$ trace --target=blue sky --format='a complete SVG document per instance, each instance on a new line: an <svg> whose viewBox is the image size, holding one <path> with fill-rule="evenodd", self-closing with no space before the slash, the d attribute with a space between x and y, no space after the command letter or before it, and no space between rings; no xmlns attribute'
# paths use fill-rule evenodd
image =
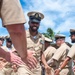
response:
<svg viewBox="0 0 75 75"><path fill-rule="evenodd" d="M41 22L41 24L39 30L41 33L44 32L46 32L47 28L50 28L48 27L52 28L55 33L57 33L59 30L61 34L62 33L66 35L66 41L70 42L69 31L72 27L73 28L75 29L75 0L20 0L24 13L27 21L28 22L28 18L27 13L30 11L37 11L43 13L45 17ZM7 35L8 35L8 34L7 30L0 25L0 35L5 35L3 36ZM27 30L28 27L28 23L26 23L25 26ZM1 25L1 21L0 19L0 23Z"/></svg>

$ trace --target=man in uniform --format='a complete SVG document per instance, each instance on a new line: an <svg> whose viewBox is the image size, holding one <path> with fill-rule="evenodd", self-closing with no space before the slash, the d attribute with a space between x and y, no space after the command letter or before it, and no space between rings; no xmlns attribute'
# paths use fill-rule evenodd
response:
<svg viewBox="0 0 75 75"><path fill-rule="evenodd" d="M56 49L49 44L53 41L52 40L46 37L45 38L45 48L46 46L44 53L46 61L50 60L56 51ZM49 64L49 66L50 66L52 70L50 71L52 72L51 75L55 74L54 73L54 69L56 69L56 66L54 62L53 64Z"/></svg>
<svg viewBox="0 0 75 75"><path fill-rule="evenodd" d="M56 43L50 44L57 49L60 47L60 41L58 40L56 40L57 37L55 37L55 42Z"/></svg>
<svg viewBox="0 0 75 75"><path fill-rule="evenodd" d="M4 59L5 58L0 57L0 71L3 67L4 61L3 63ZM0 36L0 47L2 47L3 46L4 38L3 36Z"/></svg>
<svg viewBox="0 0 75 75"><path fill-rule="evenodd" d="M4 41L4 37L2 36L0 36L0 46L3 46Z"/></svg>
<svg viewBox="0 0 75 75"><path fill-rule="evenodd" d="M49 47L52 42L53 41L49 38L45 37L45 50Z"/></svg>
<svg viewBox="0 0 75 75"><path fill-rule="evenodd" d="M27 49L28 47L29 51L33 51L34 52L33 55L37 60L38 61L36 67L36 68L30 70L29 67L28 67L25 65L21 65L18 69L18 71L19 75L39 75L37 74L41 75L41 68L40 61L41 63L41 60L44 65L48 75L49 75L50 69L50 68L47 64L43 53L44 47L44 37L40 32L39 34L38 29L40 25L41 20L45 17L44 16L42 13L38 12L30 12L27 14L29 18L29 23L28 21L29 27L30 28L26 31L27 43Z"/></svg>
<svg viewBox="0 0 75 75"><path fill-rule="evenodd" d="M12 51L16 49L13 47L12 41L10 37L11 36L7 36L5 37L6 41L6 45L1 47L6 51Z"/></svg>
<svg viewBox="0 0 75 75"><path fill-rule="evenodd" d="M59 42L60 47L58 48L52 58L52 59L58 63L58 66L56 67L60 67L60 66L66 57L68 52L70 49L70 48L65 42L65 35L61 34L56 34L58 35L55 35L56 40L60 41ZM63 70L62 69L59 75L71 75L72 69L72 61L69 61L68 66L67 64Z"/></svg>
<svg viewBox="0 0 75 75"><path fill-rule="evenodd" d="M31 64L31 62L35 64L36 64L34 60L33 59L32 54L31 57L32 57L31 60L32 60L30 63L30 59L28 59L30 55L28 55L27 50L26 35L24 25L25 21L26 22L22 8L20 4L19 0L0 0L0 17L2 21L4 27L6 27L9 33L12 40L12 42L14 46L18 52L23 61L27 64L29 64L25 62L28 61L30 66L34 67L35 66ZM6 53L8 54L9 58L6 58L6 56L4 54L7 52L3 51L3 50L0 46L0 56L1 56L7 59L9 62L10 60L8 59L10 59L10 55L13 56L12 59L14 60L15 59L19 59L13 54L11 55L11 53ZM14 57L14 59L13 58Z"/></svg>
<svg viewBox="0 0 75 75"><path fill-rule="evenodd" d="M75 49L74 51L75 47L75 29L70 29L70 32L71 36L70 34L71 38L71 42L74 43L71 48L68 54L67 55L66 59L64 61L61 66L57 69L56 68L55 75L59 75L59 71L60 73L61 71L68 63L75 55Z"/></svg>
<svg viewBox="0 0 75 75"><path fill-rule="evenodd" d="M12 63L6 61L4 58L0 57L0 67L1 65L0 71L0 75L13 75L14 72L12 66L13 66ZM6 41L6 46L1 46L1 48L8 52L11 51L11 52L15 50L14 46L13 48L12 46L12 42L10 38L10 36L7 36L5 37Z"/></svg>

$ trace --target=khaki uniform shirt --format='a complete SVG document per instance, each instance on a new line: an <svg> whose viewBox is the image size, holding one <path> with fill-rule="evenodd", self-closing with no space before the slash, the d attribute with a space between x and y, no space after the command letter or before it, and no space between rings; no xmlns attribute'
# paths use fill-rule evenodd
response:
<svg viewBox="0 0 75 75"><path fill-rule="evenodd" d="M38 61L37 66L37 67L33 69L30 70L28 67L29 66L24 65L20 65L20 68L19 66L18 71L19 75L39 75L37 74L41 75L41 64L40 66L41 56L44 49L44 36L43 35L39 33L34 37L30 34L29 30L26 31L27 43L27 49L28 49L35 52L33 55L34 55L34 58L35 56Z"/></svg>
<svg viewBox="0 0 75 75"><path fill-rule="evenodd" d="M75 56L75 43L74 43L69 52L67 56L71 58L74 58Z"/></svg>
<svg viewBox="0 0 75 75"><path fill-rule="evenodd" d="M46 61L50 60L56 51L56 49L54 47L50 46L44 51L44 53L46 60ZM54 75L54 71L56 68L56 63L55 62L49 65L51 68L51 75Z"/></svg>
<svg viewBox="0 0 75 75"><path fill-rule="evenodd" d="M65 43L63 43L57 50L52 58L56 60L60 63L63 62L67 55L70 49L70 47Z"/></svg>
<svg viewBox="0 0 75 75"><path fill-rule="evenodd" d="M13 24L25 23L26 22L22 8L20 4L20 1L18 0L0 0L0 16L2 20L3 24L3 26Z"/></svg>
<svg viewBox="0 0 75 75"><path fill-rule="evenodd" d="M62 64L66 57L70 49L70 47L65 43L63 43L57 50L52 58L58 61L58 67ZM71 72L72 68L72 60L70 60L68 64L68 65L65 66L65 69L64 67L65 71L62 70L60 73L60 75L64 75L62 74L67 75L72 75L70 74L72 71ZM66 69L70 69L68 70L66 70ZM70 73L69 74L69 72L70 72Z"/></svg>
<svg viewBox="0 0 75 75"><path fill-rule="evenodd" d="M44 51L44 53L46 60L47 61L52 58L52 57L56 51L56 49L54 47L50 46Z"/></svg>
<svg viewBox="0 0 75 75"><path fill-rule="evenodd" d="M39 33L34 37L31 35L30 34L29 30L26 31L27 41L27 48L33 51L35 51L35 52L34 56L38 59L39 63L41 60L41 54L44 50L44 36L43 35Z"/></svg>
<svg viewBox="0 0 75 75"><path fill-rule="evenodd" d="M9 62L5 62L6 64L2 70L0 72L1 75L11 75L13 73L12 64ZM10 50L5 46L1 46L1 49L2 47L5 51L9 52L7 51L12 51L16 48L12 47Z"/></svg>
<svg viewBox="0 0 75 75"><path fill-rule="evenodd" d="M74 43L69 52L67 56L74 59L75 61L75 43ZM73 62L72 66L74 66L75 64L75 62ZM74 74L75 75L75 71Z"/></svg>

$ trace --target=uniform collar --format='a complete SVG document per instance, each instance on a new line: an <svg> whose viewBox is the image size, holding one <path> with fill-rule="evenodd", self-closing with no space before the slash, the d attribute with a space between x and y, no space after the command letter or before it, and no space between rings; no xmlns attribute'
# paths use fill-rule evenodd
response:
<svg viewBox="0 0 75 75"><path fill-rule="evenodd" d="M29 37L37 38L37 40L40 36L41 38L41 34L38 32L39 33L35 36L32 36L30 33L29 28L26 32L26 36Z"/></svg>

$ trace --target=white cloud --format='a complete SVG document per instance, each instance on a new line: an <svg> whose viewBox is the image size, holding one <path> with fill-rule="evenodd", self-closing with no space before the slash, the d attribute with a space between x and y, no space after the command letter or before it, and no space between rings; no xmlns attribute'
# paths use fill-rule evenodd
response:
<svg viewBox="0 0 75 75"><path fill-rule="evenodd" d="M71 44L73 44L71 41L70 37L66 37L65 41Z"/></svg>
<svg viewBox="0 0 75 75"><path fill-rule="evenodd" d="M64 32L69 32L70 29L73 28L75 29L75 23L72 19L71 17L70 19L68 19L64 22L59 25L56 29L55 32L59 32L57 31Z"/></svg>
<svg viewBox="0 0 75 75"><path fill-rule="evenodd" d="M29 4L28 5L29 5L29 8L27 12L32 10L40 11L40 12L44 13L45 16L45 19L43 20L43 22L42 22L44 26L48 27L47 26L50 27L51 26L52 28L55 27L55 25L57 25L57 24L55 24L54 20L57 20L58 18L63 18L65 20L65 23L63 23L59 25L59 28L61 28L62 25L65 26L66 23L66 28L69 25L70 22L69 21L68 22L66 18L69 17L70 14L69 12L73 12L75 10L74 7L75 6L75 0L42 0L41 2L40 0L35 1L35 0L30 0ZM55 13L48 13L52 11L55 12ZM29 2L25 0L25 2ZM56 14L56 12L58 12L58 14ZM71 16L70 16L71 17ZM66 19L66 20L65 19ZM68 24L68 25L67 24Z"/></svg>
<svg viewBox="0 0 75 75"><path fill-rule="evenodd" d="M48 27L50 27L56 32L60 31L62 33L68 33L69 35L69 29L71 28L75 28L75 0L29 0L31 1L25 0L19 0L22 1L23 11L24 9L25 16L28 22L27 12L28 13L30 11L37 11L42 12L45 16L45 18L43 19L39 30L43 32L45 32ZM26 22L25 27L28 28L28 24ZM0 28L2 28L1 25Z"/></svg>

